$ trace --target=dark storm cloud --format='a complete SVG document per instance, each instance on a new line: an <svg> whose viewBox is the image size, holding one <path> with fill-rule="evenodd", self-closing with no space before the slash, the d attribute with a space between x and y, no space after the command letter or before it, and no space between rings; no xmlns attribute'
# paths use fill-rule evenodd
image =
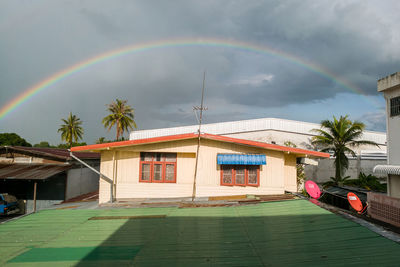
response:
<svg viewBox="0 0 400 267"><path fill-rule="evenodd" d="M271 80L264 80L260 82L260 84L255 85L250 82L247 84L231 84L224 89L225 94L227 99L233 103L253 106L276 107L296 103L309 102L313 100L324 99L331 97L336 92L331 92L335 89L334 82L318 75L314 73L303 73L303 71L295 68L294 70L287 69L286 71L277 72Z"/></svg>
<svg viewBox="0 0 400 267"><path fill-rule="evenodd" d="M338 76L349 80L369 94L376 94L376 88L375 83L380 74L388 70L388 60L392 63L389 72L400 67L398 60L399 53L395 51L397 44L393 39L393 35L399 33L393 32L394 22L386 21L373 12L374 6L363 5L364 2L356 2L350 3L335 1L329 4L325 1L277 1L273 4L263 5L259 2L243 9L242 13L235 17L235 24L242 26L247 39L262 43L264 41L286 52L295 54L330 70ZM388 50L391 55L396 57L397 64L386 57ZM373 66L381 71L364 75ZM370 85L365 85L366 79ZM244 29L252 29L245 32ZM244 12L248 16L243 16Z"/></svg>
<svg viewBox="0 0 400 267"><path fill-rule="evenodd" d="M26 89L62 69L102 53L129 45L163 39L184 38L219 38L225 40L236 40L270 47L301 58L331 71L338 77L347 80L368 94L376 95L376 79L400 69L398 19L394 11L399 7L397 2L333 1L102 1L33 1L0 1L0 103L1 107ZM116 98L125 99L135 108L137 121L140 129L181 125L196 122L191 106L199 104L203 70L207 70L206 87L206 101L210 108L206 116L209 122L262 116L268 113L266 109L284 107L291 104L307 105L316 101L331 99L339 93L350 91L331 80L276 56L247 52L232 48L193 47L156 49L112 59L83 70L55 84L34 97L0 122L0 131L17 131L30 134L35 142L47 139L55 143L60 141L56 131L61 119L72 111L83 119L88 143L107 134L99 121L106 115L105 105ZM17 122L31 121L23 125Z"/></svg>

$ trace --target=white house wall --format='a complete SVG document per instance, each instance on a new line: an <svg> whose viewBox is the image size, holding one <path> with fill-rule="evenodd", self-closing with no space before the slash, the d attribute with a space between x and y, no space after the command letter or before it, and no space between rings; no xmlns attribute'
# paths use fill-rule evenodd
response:
<svg viewBox="0 0 400 267"><path fill-rule="evenodd" d="M391 89L384 91L384 96L386 101L387 125L387 136L388 140L387 141L390 146L388 149L388 165L400 165L400 116L396 116L390 117L390 99L395 97L400 96L400 88L396 89Z"/></svg>
<svg viewBox="0 0 400 267"><path fill-rule="evenodd" d="M400 96L400 87L395 88L384 90L384 95L386 102L387 126L387 141L389 145L388 148L388 155L387 164L392 165L400 165L400 116L396 116L390 117L390 99L395 97ZM388 195L393 197L400 198L400 175L388 175Z"/></svg>

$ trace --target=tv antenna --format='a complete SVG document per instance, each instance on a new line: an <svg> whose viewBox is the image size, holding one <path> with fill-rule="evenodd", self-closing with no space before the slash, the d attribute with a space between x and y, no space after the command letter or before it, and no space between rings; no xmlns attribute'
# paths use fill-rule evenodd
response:
<svg viewBox="0 0 400 267"><path fill-rule="evenodd" d="M200 133L202 121L202 115L204 110L208 110L208 108L203 106L204 97L205 81L206 72L204 71L203 77L202 94L201 101L201 105L199 106L193 106L193 110L194 112L199 125L199 128L198 130ZM200 112L199 118L197 114L198 111L200 111L199 114Z"/></svg>
<svg viewBox="0 0 400 267"><path fill-rule="evenodd" d="M199 125L198 130L198 140L196 157L195 168L194 178L193 185L192 202L194 201L196 194L196 181L198 169L198 162L200 146L201 132L202 118L203 112L204 110L208 110L208 108L203 106L204 98L205 80L206 72L204 71L203 77L202 92L201 103L200 107L198 106L193 106L194 111ZM197 111L199 111L199 119L197 116Z"/></svg>

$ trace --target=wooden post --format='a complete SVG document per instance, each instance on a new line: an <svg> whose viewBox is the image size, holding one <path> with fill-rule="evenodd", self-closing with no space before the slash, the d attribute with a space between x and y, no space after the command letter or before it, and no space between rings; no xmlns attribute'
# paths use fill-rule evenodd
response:
<svg viewBox="0 0 400 267"><path fill-rule="evenodd" d="M36 205L37 189L37 181L35 181L34 184L34 188L33 203L33 211L35 214L36 210Z"/></svg>
<svg viewBox="0 0 400 267"><path fill-rule="evenodd" d="M114 150L113 153L113 174L112 181L113 179L112 190L112 195L113 199L111 201L112 203L115 199L116 201L116 190L117 178L117 174L118 154L116 150Z"/></svg>
<svg viewBox="0 0 400 267"><path fill-rule="evenodd" d="M200 109L199 123L198 134L198 141L196 157L195 166L195 170L193 184L192 198L192 202L193 202L196 196L196 184L198 169L198 162L200 149L201 133L202 116L204 108L203 105L204 96L205 78L206 72L204 72L203 79L202 93L201 104L200 108L194 107L196 113L197 108L198 109Z"/></svg>

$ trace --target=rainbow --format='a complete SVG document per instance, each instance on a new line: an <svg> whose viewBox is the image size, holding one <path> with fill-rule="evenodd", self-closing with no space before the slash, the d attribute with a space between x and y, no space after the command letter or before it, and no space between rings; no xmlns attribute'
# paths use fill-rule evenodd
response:
<svg viewBox="0 0 400 267"><path fill-rule="evenodd" d="M342 87L361 95L366 95L362 90L342 79L328 70L322 67L307 61L301 58L267 46L262 46L238 41L207 38L208 39L185 39L163 40L132 45L106 52L78 63L58 72L29 88L0 108L0 120L23 103L31 98L45 89L78 72L99 63L128 54L138 53L154 49L174 47L216 47L238 49L244 51L275 56L286 60L294 64L302 67L333 81Z"/></svg>

